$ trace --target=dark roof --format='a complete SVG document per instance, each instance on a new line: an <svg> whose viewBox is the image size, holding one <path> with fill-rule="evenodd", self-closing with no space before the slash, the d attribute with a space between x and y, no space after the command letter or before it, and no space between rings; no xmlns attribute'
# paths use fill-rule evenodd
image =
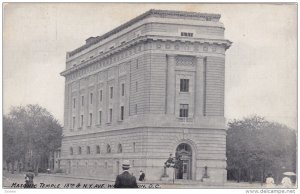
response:
<svg viewBox="0 0 300 194"><path fill-rule="evenodd" d="M187 17L197 19L202 18L206 18L204 19L209 20L213 18L219 20L221 16L219 15L221 14L211 14L205 13L191 12L183 11L163 10L158 10L152 9L138 16L106 33L101 36L93 37L86 39L86 44L70 52L69 51L69 56L72 56L93 45L105 39L114 34L115 34L137 22L149 16L150 15L156 15L160 17L174 16L181 17Z"/></svg>

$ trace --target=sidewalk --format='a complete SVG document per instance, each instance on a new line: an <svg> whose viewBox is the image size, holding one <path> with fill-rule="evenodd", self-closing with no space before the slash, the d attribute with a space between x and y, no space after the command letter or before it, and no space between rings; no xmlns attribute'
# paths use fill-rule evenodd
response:
<svg viewBox="0 0 300 194"><path fill-rule="evenodd" d="M202 182L197 181L193 181L175 180L174 185L172 181L167 182L159 181L151 181L139 182L138 180L138 185L142 188L156 188L154 187L166 189L186 188L186 189L190 188L197 189L195 188L204 189L204 188L211 189L266 189L266 187L257 182L251 184L247 182L241 182L239 183L231 181L226 182L224 185L208 185ZM69 184L99 184L114 185L114 180L109 180L101 179L94 177L77 177L69 175L63 174L48 174L40 173L38 176L34 177L34 184L40 185L40 183L51 184L62 184L60 185ZM24 184L25 180L24 181L25 172L13 174L7 172L3 172L3 188L11 188L12 183ZM283 188L278 186L274 189Z"/></svg>

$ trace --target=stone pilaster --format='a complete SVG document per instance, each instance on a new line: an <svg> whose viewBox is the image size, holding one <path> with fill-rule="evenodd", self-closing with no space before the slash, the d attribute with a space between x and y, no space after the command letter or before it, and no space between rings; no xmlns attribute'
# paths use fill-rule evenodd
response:
<svg viewBox="0 0 300 194"><path fill-rule="evenodd" d="M120 99L119 82L119 68L120 67L116 66L114 68L114 87L113 91L114 89L113 104L113 122L116 123L120 120Z"/></svg>
<svg viewBox="0 0 300 194"><path fill-rule="evenodd" d="M109 112L108 108L109 100L108 101L109 97L109 92L110 94L109 90L107 82L108 82L108 77L107 73L108 75L107 69L103 74L104 78L103 83L103 103L102 118L103 116L102 121L104 126L108 121L108 113L109 115L108 110Z"/></svg>
<svg viewBox="0 0 300 194"><path fill-rule="evenodd" d="M86 95L85 100L83 118L83 125L82 129L85 130L83 129L88 129L89 123L89 109L90 109L89 107L91 106L90 101L90 92L89 81L89 77L88 75L85 79L85 85L84 87L86 88L85 93L85 97Z"/></svg>
<svg viewBox="0 0 300 194"><path fill-rule="evenodd" d="M195 116L198 117L199 117L203 116L204 106L204 57L202 56L196 56L196 67L195 86Z"/></svg>
<svg viewBox="0 0 300 194"><path fill-rule="evenodd" d="M125 91L125 100L124 107L125 105L124 119L127 119L130 115L130 95L131 91L130 93L131 76L131 63L127 63L126 66L126 74Z"/></svg>
<svg viewBox="0 0 300 194"><path fill-rule="evenodd" d="M175 78L175 67L176 63L175 59L175 55L167 55L167 90L166 113L169 114L174 114L175 104L175 83L176 85Z"/></svg>

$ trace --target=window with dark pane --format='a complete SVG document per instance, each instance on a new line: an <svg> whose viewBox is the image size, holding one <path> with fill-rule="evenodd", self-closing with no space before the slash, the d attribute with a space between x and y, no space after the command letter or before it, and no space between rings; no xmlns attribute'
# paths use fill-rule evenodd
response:
<svg viewBox="0 0 300 194"><path fill-rule="evenodd" d="M96 147L96 153L99 154L100 154L100 146L98 144Z"/></svg>
<svg viewBox="0 0 300 194"><path fill-rule="evenodd" d="M100 90L100 102L102 102L102 90Z"/></svg>
<svg viewBox="0 0 300 194"><path fill-rule="evenodd" d="M119 111L121 111L121 115L120 119L123 120L124 120L124 106L121 106L121 110Z"/></svg>
<svg viewBox="0 0 300 194"><path fill-rule="evenodd" d="M113 96L113 87L110 87L110 97L112 100Z"/></svg>
<svg viewBox="0 0 300 194"><path fill-rule="evenodd" d="M123 97L125 94L125 85L126 84L122 83L122 88L121 86L122 90L121 93Z"/></svg>
<svg viewBox="0 0 300 194"><path fill-rule="evenodd" d="M189 92L189 79L180 79L180 92Z"/></svg>
<svg viewBox="0 0 300 194"><path fill-rule="evenodd" d="M112 109L109 109L109 123L113 122L112 121Z"/></svg>
<svg viewBox="0 0 300 194"><path fill-rule="evenodd" d="M188 117L188 113L189 105L187 104L180 104L180 111L179 116L182 117Z"/></svg>

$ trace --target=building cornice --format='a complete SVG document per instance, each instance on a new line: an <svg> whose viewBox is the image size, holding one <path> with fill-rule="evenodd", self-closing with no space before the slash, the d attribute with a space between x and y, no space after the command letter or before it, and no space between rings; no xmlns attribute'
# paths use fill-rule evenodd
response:
<svg viewBox="0 0 300 194"><path fill-rule="evenodd" d="M167 41L184 43L187 42L193 43L208 44L215 44L224 45L226 50L227 49L231 46L232 42L228 40L222 39L217 39L197 38L189 38L179 37L165 36L148 35L144 36L141 36L138 38L132 40L123 45L119 46L99 55L96 57L85 62L70 68L60 73L62 74L59 75L66 76L78 70L90 65L98 62L107 57L124 50L132 46L141 43L139 42L156 41Z"/></svg>
<svg viewBox="0 0 300 194"><path fill-rule="evenodd" d="M134 18L127 22L100 36L95 37L91 37L86 40L87 42L86 44L68 53L70 57L71 56L72 56L90 47L90 46L95 44L107 38L112 35L117 33L124 29L125 29L141 20L150 16L168 18L176 17L177 18L199 19L206 21L219 21L219 20L221 16L220 14L200 13L196 12L178 11L166 10L159 10L151 9L143 14Z"/></svg>

